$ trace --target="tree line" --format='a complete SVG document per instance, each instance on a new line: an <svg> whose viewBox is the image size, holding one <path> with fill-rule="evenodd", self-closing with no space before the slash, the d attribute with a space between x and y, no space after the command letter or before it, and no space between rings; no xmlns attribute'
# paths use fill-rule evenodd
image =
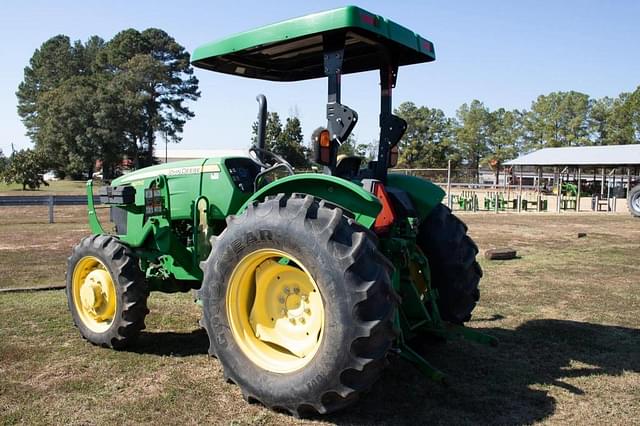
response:
<svg viewBox="0 0 640 426"><path fill-rule="evenodd" d="M189 53L167 33L159 29L152 28L142 31L128 29L120 32L108 41L94 35L84 43L80 41L71 42L68 36L58 35L46 41L34 53L24 71L24 78L17 90L18 112L34 145L34 149L43 160L42 167L55 170L63 177L67 175L76 178L92 175L97 160L101 162L105 177L114 176L125 160L137 168L152 164L156 139L159 134L172 141L179 141L186 121L194 116L185 103L199 99L198 82L189 61Z"/></svg>
<svg viewBox="0 0 640 426"><path fill-rule="evenodd" d="M448 117L441 109L418 106L411 102L402 103L394 112L408 121L408 129L400 144L400 154L399 167L414 168L446 167L448 160L452 161L454 167L468 167L477 175L480 165L489 166L498 172L504 162L526 152L549 147L633 144L640 142L640 86L633 93L622 93L616 98L605 97L598 99L591 98L586 94L574 91L564 92L553 92L547 95L542 95L533 101L529 110L508 110L501 108L492 111L479 100L475 100L458 108L455 117Z"/></svg>
<svg viewBox="0 0 640 426"><path fill-rule="evenodd" d="M186 122L194 116L186 104L199 98L198 81L189 62L189 53L166 32L151 28L140 32L133 29L122 30L107 42L96 35L83 42L70 40L65 34L52 37L35 51L24 71L24 78L17 90L18 112L34 145L34 149L15 152L7 159L0 151L0 175L6 182L41 182L32 177L46 170L55 170L60 177L82 178L91 176L98 160L106 179L116 176L123 165L138 168L154 164L154 148L158 136L179 143ZM490 109L477 99L460 106L452 118L440 109L403 102L394 111L408 122L408 130L400 142L399 168L443 168L451 161L454 167L469 168L477 177L480 166L490 166L498 172L504 162L524 152L546 147L629 144L640 142L640 86L633 92L596 99L576 91L548 93L534 100L528 110ZM294 116L282 120L276 111L268 114L266 133L266 147L285 158L295 167L302 169L310 167L310 142L305 144L300 120ZM339 154L356 155L371 159L376 157L377 140L360 143L355 135L340 145ZM256 142L257 123L253 124L253 142Z"/></svg>
<svg viewBox="0 0 640 426"><path fill-rule="evenodd" d="M455 168L462 167L470 169L477 177L480 166L492 167L498 174L501 164L523 153L547 147L610 145L640 143L640 86L633 93L622 93L616 98L607 97L594 99L586 94L574 91L556 92L540 96L532 102L530 109L512 110L501 108L492 111L477 99L459 106L454 117L447 116L441 109L419 106L412 102L403 102L393 112L407 121L408 129L399 144L399 168L444 168L450 160ZM267 148L288 159L296 167L309 167L309 149L304 143L299 120L295 117L288 117L284 127L277 112L271 112L267 118L266 141ZM339 154L356 155L370 159L374 158L377 151L377 140L370 143L358 143L357 138L352 136L340 146ZM257 121L253 126L253 139L255 144L257 128Z"/></svg>

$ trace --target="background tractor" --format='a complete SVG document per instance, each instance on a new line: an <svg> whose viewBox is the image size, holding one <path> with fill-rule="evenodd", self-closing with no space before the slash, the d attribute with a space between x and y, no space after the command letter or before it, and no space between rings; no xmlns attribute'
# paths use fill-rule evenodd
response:
<svg viewBox="0 0 640 426"><path fill-rule="evenodd" d="M628 191L627 198L627 202L630 213L635 217L640 217L640 183L636 182L635 186L634 186Z"/></svg>
<svg viewBox="0 0 640 426"><path fill-rule="evenodd" d="M89 223L93 233L74 248L68 264L67 290L70 312L83 337L94 344L118 349L130 344L144 327L149 291L175 292L196 289L210 343L209 353L219 359L226 378L239 386L246 399L298 415L333 412L353 402L378 379L392 353L408 359L435 381L445 377L411 348L412 343L434 335L441 339L462 337L484 343L496 343L493 338L463 327L479 298L478 284L483 272L476 261L477 247L466 234L467 227L441 203L445 192L427 180L388 172L396 163L399 143L407 124L392 113L392 94L399 66L434 61L434 44L394 22L356 7L346 7L266 26L197 48L191 58L195 67L269 81L295 81L323 77L328 79L327 127L315 137L314 161L324 167L325 173L294 173L287 161L265 149L266 99L260 95L258 142L246 156L225 156L158 165L133 172L115 180L101 192L101 201L111 206L114 229L108 233L98 219L93 203L92 183L88 182ZM380 70L380 142L377 158L362 167L358 157L337 158L337 150L357 123L358 113L341 103L341 74ZM274 171L288 175L275 180Z"/></svg>

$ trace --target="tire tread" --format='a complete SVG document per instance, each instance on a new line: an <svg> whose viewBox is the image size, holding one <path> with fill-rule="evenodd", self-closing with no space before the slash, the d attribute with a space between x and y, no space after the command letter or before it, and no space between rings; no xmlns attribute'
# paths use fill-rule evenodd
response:
<svg viewBox="0 0 640 426"><path fill-rule="evenodd" d="M379 377L387 362L386 358L388 350L396 337L393 327L397 299L390 282L390 262L378 251L375 240L371 238L370 231L345 216L341 208L323 200L319 200L309 195L295 193L290 195L280 194L255 205L254 209L245 211L245 227L252 223L253 217L259 217L261 210L277 209L281 220L300 223L312 232L327 252L334 255L345 277L345 284L353 295L354 305L350 307L351 315L350 324L343 324L351 329L353 338L348 348L343 349L349 353L348 364L335 373L338 377L334 384L310 398L296 401L269 401L267 397L247 393L246 389L241 389L246 398L253 399L274 410L284 410L297 417L312 414L324 414L338 410L356 401L361 393L369 389ZM204 266L204 277L209 276L211 268L216 268L217 261L215 246ZM225 368L225 373L235 384L240 384L235 372ZM205 327L210 337L212 332L207 309L205 305ZM205 279L203 286L205 295L212 290ZM215 340L210 338L210 352L216 352ZM370 271L374 271L372 280Z"/></svg>
<svg viewBox="0 0 640 426"><path fill-rule="evenodd" d="M418 244L428 259L431 271L431 284L439 292L438 306L440 314L444 320L457 324L463 324L471 319L471 314L480 296L478 285L483 274L480 266L476 260L478 248L474 241L467 235L467 226L444 205L439 203L432 211L424 222L419 226Z"/></svg>

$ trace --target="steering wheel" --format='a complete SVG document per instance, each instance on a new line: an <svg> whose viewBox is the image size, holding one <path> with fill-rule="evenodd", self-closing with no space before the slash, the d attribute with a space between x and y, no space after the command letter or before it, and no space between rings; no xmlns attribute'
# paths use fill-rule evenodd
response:
<svg viewBox="0 0 640 426"><path fill-rule="evenodd" d="M278 155L274 153L264 149L254 146L249 149L249 153L253 160L266 170L262 173L269 171L269 172L278 168L283 167L292 175L295 173L291 165L285 159Z"/></svg>
<svg viewBox="0 0 640 426"><path fill-rule="evenodd" d="M285 168L290 175L294 175L294 171L291 165L285 159L274 153L264 149L254 146L249 149L249 155L263 170L257 174L254 180L254 192L257 192L260 186L261 179L273 171L279 168Z"/></svg>

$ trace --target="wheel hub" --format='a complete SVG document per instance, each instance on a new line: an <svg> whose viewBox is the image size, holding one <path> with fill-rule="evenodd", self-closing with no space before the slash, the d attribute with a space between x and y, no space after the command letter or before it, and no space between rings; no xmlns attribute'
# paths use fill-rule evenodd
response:
<svg viewBox="0 0 640 426"><path fill-rule="evenodd" d="M110 279L107 271L98 269L90 272L85 279L80 289L80 297L83 308L88 312L92 313L97 320L102 319L102 315L97 313L105 306L107 296L103 288Z"/></svg>
<svg viewBox="0 0 640 426"><path fill-rule="evenodd" d="M254 303L250 316L250 323L258 339L275 344L302 358L312 352L317 341L321 326L320 315L313 316L314 304L319 312L320 296L310 282L305 272L297 268L279 263L271 260L262 263L255 271L256 293L255 302L266 301L266 303Z"/></svg>
<svg viewBox="0 0 640 426"><path fill-rule="evenodd" d="M72 281L73 299L75 303L76 309L83 323L94 332L101 332L107 329L111 324L115 315L116 309L116 291L110 274L106 269L100 260L92 256L87 256L79 261L76 265Z"/></svg>
<svg viewBox="0 0 640 426"><path fill-rule="evenodd" d="M248 358L263 369L279 373L288 373L302 368L313 359L320 346L324 321L324 307L320 292L313 278L300 262L286 253L271 249L264 249L253 252L242 259L231 274L226 301L231 330L237 343Z"/></svg>
<svg viewBox="0 0 640 426"><path fill-rule="evenodd" d="M301 317L303 315L306 305L306 304L300 295L296 294L288 295L285 302L285 309L288 317L293 319ZM298 288L294 289L299 292ZM308 299L305 295L305 299L309 300Z"/></svg>

